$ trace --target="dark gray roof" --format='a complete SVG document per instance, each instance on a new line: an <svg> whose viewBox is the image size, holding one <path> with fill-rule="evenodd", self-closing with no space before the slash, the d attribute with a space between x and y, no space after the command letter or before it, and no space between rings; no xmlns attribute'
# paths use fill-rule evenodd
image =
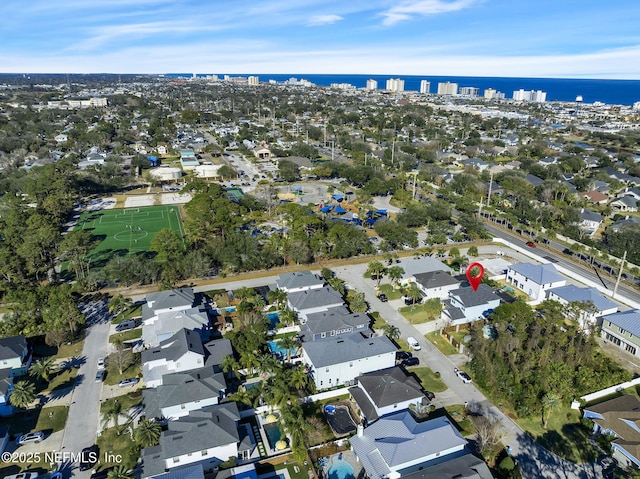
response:
<svg viewBox="0 0 640 479"><path fill-rule="evenodd" d="M528 174L524 177L526 181L534 186L536 186L540 185L544 183L544 180L532 174Z"/></svg>
<svg viewBox="0 0 640 479"><path fill-rule="evenodd" d="M387 336L381 336L368 338L357 332L348 334L342 335L327 340L303 343L302 347L315 368L325 367L331 365L344 363L350 361L393 352L397 349Z"/></svg>
<svg viewBox="0 0 640 479"><path fill-rule="evenodd" d="M415 278L417 283L421 284L424 288L428 289L459 284L457 280L449 274L443 271L434 271L430 272L422 273L415 274Z"/></svg>
<svg viewBox="0 0 640 479"><path fill-rule="evenodd" d="M188 352L192 352L204 356L204 348L200 337L197 332L192 331L185 329L181 329L171 337L161 342L159 346L155 348L143 351L141 357L143 364L147 362L163 358L170 361L178 359Z"/></svg>
<svg viewBox="0 0 640 479"><path fill-rule="evenodd" d="M640 338L640 309L628 310L630 311L619 312L602 317L604 328L604 322L608 321L622 329L629 332L634 336Z"/></svg>
<svg viewBox="0 0 640 479"><path fill-rule="evenodd" d="M398 367L394 367L365 374L356 378L358 386L367 392L378 408L379 408L406 401L421 398L423 394L421 387L413 377L407 376L405 372Z"/></svg>
<svg viewBox="0 0 640 479"><path fill-rule="evenodd" d="M337 331L347 328L354 329L364 326L368 326L371 321L370 317L364 313L350 313L345 306L339 306L320 312L308 315L306 324L300 330L307 330L313 334L317 334L322 332Z"/></svg>
<svg viewBox="0 0 640 479"><path fill-rule="evenodd" d="M210 321L207 313L203 308L195 307L194 308L175 310L158 313L157 319L150 324L144 324L142 328L143 332L143 341L146 345L153 346L157 345L160 341L174 334L179 330L183 328L196 331L203 337L209 338L210 332Z"/></svg>
<svg viewBox="0 0 640 479"><path fill-rule="evenodd" d="M26 337L23 335L19 335L17 336L13 336L0 338L0 360L6 360L13 359L21 357L22 353L24 349L27 345Z"/></svg>
<svg viewBox="0 0 640 479"><path fill-rule="evenodd" d="M574 285L568 285L555 288L549 290L549 295L551 292L570 303L573 302L586 302L591 301L598 311L604 311L613 308L617 308L617 303L614 302L605 297L595 288L581 288Z"/></svg>
<svg viewBox="0 0 640 479"><path fill-rule="evenodd" d="M371 479L381 479L391 472L391 468L395 468L411 462L416 463L422 459L452 448L464 446L468 443L446 417L442 417L418 423L407 410L394 414L384 416L364 430L362 435L353 436L350 440L353 449Z"/></svg>
<svg viewBox="0 0 640 479"><path fill-rule="evenodd" d="M197 452L207 449L239 442L240 437L237 428L237 422L240 418L236 402L230 402L190 412L188 416L181 417L177 420L168 422L166 431L162 432L159 445L165 458L173 457L185 454Z"/></svg>
<svg viewBox="0 0 640 479"><path fill-rule="evenodd" d="M147 456L147 452L154 448L144 449L145 457L143 464L143 471L142 478L144 479L152 477L155 479L204 479L205 476L202 464L188 465L170 470L169 472L164 472L164 461L160 459L158 466L163 469L158 473L153 473L151 472L158 469L154 463L152 468L150 463L159 461L154 461L152 455Z"/></svg>
<svg viewBox="0 0 640 479"><path fill-rule="evenodd" d="M621 203L627 207L637 207L637 201L633 196L629 195L626 195L621 197L617 198L611 202L612 204L617 203Z"/></svg>
<svg viewBox="0 0 640 479"><path fill-rule="evenodd" d="M444 462L433 461L420 465L417 470L410 472L403 471L402 476L403 479L493 479L493 475L485 462L481 459L466 451L462 455L453 457L449 460L447 455Z"/></svg>
<svg viewBox="0 0 640 479"><path fill-rule="evenodd" d="M415 258L407 258L401 259L400 266L404 269L405 273L403 276L404 279L415 277L416 274L435 271L444 271L448 272L453 271L449 267L434 257L428 256L429 257Z"/></svg>
<svg viewBox="0 0 640 479"><path fill-rule="evenodd" d="M324 280L306 269L305 271L295 272L279 275L277 282L278 288L285 289L316 286L324 284Z"/></svg>
<svg viewBox="0 0 640 479"><path fill-rule="evenodd" d="M603 216L598 213L597 213L585 208L581 208L580 218L584 221L602 222Z"/></svg>
<svg viewBox="0 0 640 479"><path fill-rule="evenodd" d="M147 305L153 310L172 308L190 307L195 305L195 294L193 288L182 288L173 290L163 291L147 294L146 299Z"/></svg>
<svg viewBox="0 0 640 479"><path fill-rule="evenodd" d="M223 363L225 357L233 355L233 349L230 340L223 338L219 338L210 341L204 344L205 354L205 366L217 366Z"/></svg>
<svg viewBox="0 0 640 479"><path fill-rule="evenodd" d="M317 308L325 305L329 306L343 302L342 296L330 286L325 286L320 288L288 293L288 300L293 309L300 311L308 309Z"/></svg>
<svg viewBox="0 0 640 479"><path fill-rule="evenodd" d="M357 386L349 388L349 392L354 400L357 404L362 414L367 422L371 423L378 419L379 417L376 410L374 405L361 388Z"/></svg>
<svg viewBox="0 0 640 479"><path fill-rule="evenodd" d="M8 376L12 373L10 368L5 369L0 369L0 395L5 396L5 400L8 393L10 387L13 383L13 379Z"/></svg>
<svg viewBox="0 0 640 479"><path fill-rule="evenodd" d="M619 231L622 228L630 227L631 226L640 225L640 218L633 216L628 216L618 220L609 227L615 232Z"/></svg>
<svg viewBox="0 0 640 479"><path fill-rule="evenodd" d="M481 282L476 292L470 287L463 287L449 292L450 297L455 297L466 307L470 307L482 305L499 299L492 288Z"/></svg>
<svg viewBox="0 0 640 479"><path fill-rule="evenodd" d="M220 392L225 391L227 386L223 373L214 372L213 368L200 368L200 369L183 372L167 374L163 376L162 385L155 388L143 390L146 416L157 418L162 416L161 409L168 407L221 396Z"/></svg>

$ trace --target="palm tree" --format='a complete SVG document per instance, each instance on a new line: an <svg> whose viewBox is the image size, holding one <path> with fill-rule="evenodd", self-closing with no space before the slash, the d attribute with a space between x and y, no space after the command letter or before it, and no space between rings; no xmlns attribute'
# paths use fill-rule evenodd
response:
<svg viewBox="0 0 640 479"><path fill-rule="evenodd" d="M121 465L117 465L107 473L107 479L133 479L133 475L128 471L126 467Z"/></svg>
<svg viewBox="0 0 640 479"><path fill-rule="evenodd" d="M404 268L400 266L395 265L387 269L386 273L389 278L391 279L392 283L392 284L397 285L398 281L401 279L405 272Z"/></svg>
<svg viewBox="0 0 640 479"><path fill-rule="evenodd" d="M379 287L382 278L386 271L385 266L379 261L374 261L368 264L367 272L370 274L373 279L375 277L376 282L376 286Z"/></svg>
<svg viewBox="0 0 640 479"><path fill-rule="evenodd" d="M51 374L55 368L55 359L52 357L48 357L39 360L33 363L29 369L29 373L31 376L40 377L45 381L48 382Z"/></svg>
<svg viewBox="0 0 640 479"><path fill-rule="evenodd" d="M287 299L287 294L283 289L276 288L276 289L268 292L268 297L271 302L275 303L278 310L282 309Z"/></svg>
<svg viewBox="0 0 640 479"><path fill-rule="evenodd" d="M394 340L400 338L401 334L399 328L395 326L388 323L386 323L383 328L384 333L389 339Z"/></svg>
<svg viewBox="0 0 640 479"><path fill-rule="evenodd" d="M560 407L561 403L561 399L559 395L552 391L544 395L542 399L543 413L543 428L547 430L548 422L549 418L552 412Z"/></svg>
<svg viewBox="0 0 640 479"><path fill-rule="evenodd" d="M106 406L102 414L101 427L106 430L111 422L114 422L114 427L118 428L120 418L125 418L123 419L130 420L130 415L123 411L123 407L121 403L116 399L109 401L107 401Z"/></svg>
<svg viewBox="0 0 640 479"><path fill-rule="evenodd" d="M135 431L135 438L138 445L144 448L158 445L161 434L161 426L156 422L146 418L144 418L139 421L138 426Z"/></svg>
<svg viewBox="0 0 640 479"><path fill-rule="evenodd" d="M289 372L290 384L298 390L304 389L308 387L310 382L305 366L299 363Z"/></svg>
<svg viewBox="0 0 640 479"><path fill-rule="evenodd" d="M234 393L230 394L228 397L231 401L238 402L249 406L253 404L254 396L245 388L241 389L237 389L239 390Z"/></svg>
<svg viewBox="0 0 640 479"><path fill-rule="evenodd" d="M109 302L108 311L113 314L117 317L118 316L129 308L133 305L133 301L129 298L122 295L123 294L119 294L112 298Z"/></svg>
<svg viewBox="0 0 640 479"><path fill-rule="evenodd" d="M12 406L15 406L21 409L26 409L35 399L35 384L24 380L16 383L10 393L9 402Z"/></svg>
<svg viewBox="0 0 640 479"><path fill-rule="evenodd" d="M296 312L288 307L286 307L280 311L279 316L280 323L287 325L293 325L298 318Z"/></svg>
<svg viewBox="0 0 640 479"><path fill-rule="evenodd" d="M334 277L332 278L331 278L327 281L330 286L338 292L344 297L345 293L345 289L344 284L339 278L335 277Z"/></svg>
<svg viewBox="0 0 640 479"><path fill-rule="evenodd" d="M367 311L368 307L365 298L364 293L360 292L355 292L351 297L349 304L349 306L352 312L363 312Z"/></svg>
<svg viewBox="0 0 640 479"><path fill-rule="evenodd" d="M279 346L286 350L286 359L289 363L291 359L291 350L296 349L300 346L300 342L296 340L293 336L284 336L279 342Z"/></svg>
<svg viewBox="0 0 640 479"><path fill-rule="evenodd" d="M412 309L415 309L415 305L422 299L422 295L420 291L415 283L412 283L406 292L406 296L411 300L412 304Z"/></svg>
<svg viewBox="0 0 640 479"><path fill-rule="evenodd" d="M254 353L250 351L246 351L240 354L240 364L247 369L249 374L253 374L256 368L260 367L260 362Z"/></svg>
<svg viewBox="0 0 640 479"><path fill-rule="evenodd" d="M238 370L239 369L239 365L238 363L232 355L228 355L223 358L221 365L222 370L226 373L228 373L232 371L234 372Z"/></svg>

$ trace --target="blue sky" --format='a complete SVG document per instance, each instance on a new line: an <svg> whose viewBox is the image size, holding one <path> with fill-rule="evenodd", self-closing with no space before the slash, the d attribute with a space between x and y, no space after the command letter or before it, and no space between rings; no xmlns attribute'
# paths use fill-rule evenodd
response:
<svg viewBox="0 0 640 479"><path fill-rule="evenodd" d="M24 73L46 72L61 73L166 73L170 72L225 73L333 73L358 74L608 78L640 79L640 1L630 0L329 0L4 0L0 1L0 71Z"/></svg>

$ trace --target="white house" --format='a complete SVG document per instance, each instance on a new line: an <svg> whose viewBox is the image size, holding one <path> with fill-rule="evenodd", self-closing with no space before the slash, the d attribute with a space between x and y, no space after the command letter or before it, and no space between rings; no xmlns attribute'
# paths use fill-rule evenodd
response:
<svg viewBox="0 0 640 479"><path fill-rule="evenodd" d="M295 272L279 275L276 282L277 288L287 293L299 292L311 289L318 289L323 287L325 283L325 280L314 274L308 270Z"/></svg>
<svg viewBox="0 0 640 479"><path fill-rule="evenodd" d="M311 375L318 390L352 384L356 377L370 372L388 368L395 366L395 353L397 349L387 336L368 337L357 332L319 341L306 342L302 344L302 360L310 369Z"/></svg>
<svg viewBox="0 0 640 479"><path fill-rule="evenodd" d="M431 461L443 462L444 458L449 455L461 455L467 445L467 441L449 421L447 417L442 417L418 423L407 410L380 418L367 428L359 427L356 435L350 438L352 448L370 479L396 479L406 474L401 472L427 464ZM437 477L457 477L454 475Z"/></svg>
<svg viewBox="0 0 640 479"><path fill-rule="evenodd" d="M436 298L441 299L447 299L450 292L460 287L460 282L445 271L436 270L436 271L414 274L415 283L420 291L423 293L426 299Z"/></svg>
<svg viewBox="0 0 640 479"><path fill-rule="evenodd" d="M153 418L163 418L169 420L173 420L187 415L192 411L219 404L226 394L226 381L222 372L215 372L213 367L209 367L180 373L167 374L163 376L162 384L155 388L148 388L143 391L143 402L146 416Z"/></svg>
<svg viewBox="0 0 640 479"><path fill-rule="evenodd" d="M640 357L640 310L636 309L632 310L620 312L604 316L601 319L601 337L622 350L637 357Z"/></svg>
<svg viewBox="0 0 640 479"><path fill-rule="evenodd" d="M301 323L305 322L309 314L320 312L325 310L343 305L344 303L342 296L330 286L325 286L321 288L309 289L296 292L288 293L287 298L288 307L298 313Z"/></svg>
<svg viewBox="0 0 640 479"><path fill-rule="evenodd" d="M483 318L487 313L491 312L500 305L501 300L495 293L492 288L485 284L480 284L475 292L470 286L459 288L449 292L449 299L443 301L443 309L440 317L450 326L457 326L475 321Z"/></svg>
<svg viewBox="0 0 640 479"><path fill-rule="evenodd" d="M612 314L618 311L618 304L605 297L595 288L581 288L574 285L567 285L561 287L550 289L548 292L547 298L558 302L564 305L572 303L584 303L584 309L578 316L577 320L581 328L588 326L595 326L597 318L604 315Z"/></svg>
<svg viewBox="0 0 640 479"><path fill-rule="evenodd" d="M7 377L14 377L26 375L29 369L32 359L26 337L25 335L13 336L0 338L0 370L7 372Z"/></svg>
<svg viewBox="0 0 640 479"><path fill-rule="evenodd" d="M533 301L540 302L544 300L548 290L566 285L566 279L558 273L555 267L551 264L536 265L529 263L523 263L521 264L512 265L508 268L506 280L511 284L526 293Z"/></svg>
<svg viewBox="0 0 640 479"><path fill-rule="evenodd" d="M68 141L68 135L64 134L59 134L54 137L54 138L57 143L64 143Z"/></svg>
<svg viewBox="0 0 640 479"><path fill-rule="evenodd" d="M601 224L603 219L602 215L598 213L592 211L582 207L580 214L580 219L579 228L592 235L597 231Z"/></svg>
<svg viewBox="0 0 640 479"><path fill-rule="evenodd" d="M360 415L364 417L369 424L386 415L408 409L410 405L429 404L419 384L413 377L408 375L399 367L390 368L365 374L356 378L356 385L348 390L360 410Z"/></svg>
<svg viewBox="0 0 640 479"><path fill-rule="evenodd" d="M200 336L202 341L208 340L212 333L212 327L206 310L200 307L188 308L190 309L180 310L164 311L150 317L144 319L142 327L142 337L145 347L157 347L161 342L175 334L179 330L185 328L197 332Z"/></svg>
<svg viewBox="0 0 640 479"><path fill-rule="evenodd" d="M399 265L404 269L404 273L400 281L401 283L406 284L412 283L416 281L416 275L419 274L437 271L452 272L451 268L446 265L434 257L428 256L429 257L415 258L406 258L401 260Z"/></svg>
<svg viewBox="0 0 640 479"><path fill-rule="evenodd" d="M239 432L238 423L240 416L235 401L192 411L187 415L175 421L169 421L166 430L162 431L158 446L142 449L143 467L142 477L150 477L175 469L181 469L189 465L201 464L205 472L214 471L222 462L226 461L231 457L239 459L248 458L255 445L248 441L242 442L242 449L238 449L242 439Z"/></svg>
<svg viewBox="0 0 640 479"><path fill-rule="evenodd" d="M202 341L198 333L183 328L170 338L163 341L155 348L143 351L141 356L143 378L147 387L157 387L163 383L163 376L167 374L192 370L204 367L205 355Z"/></svg>

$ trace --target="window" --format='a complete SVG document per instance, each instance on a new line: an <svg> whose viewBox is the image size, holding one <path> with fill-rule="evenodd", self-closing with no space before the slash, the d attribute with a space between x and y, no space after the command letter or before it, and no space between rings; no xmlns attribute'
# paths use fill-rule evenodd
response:
<svg viewBox="0 0 640 479"><path fill-rule="evenodd" d="M186 409L186 405L185 404L182 404L180 405L181 409L184 409L182 410Z"/></svg>
<svg viewBox="0 0 640 479"><path fill-rule="evenodd" d="M206 456L208 455L208 451L207 450L203 450L202 452L201 450L201 456Z"/></svg>
<svg viewBox="0 0 640 479"><path fill-rule="evenodd" d="M326 332L322 332L324 333L321 333L321 337L324 338L326 337Z"/></svg>
<svg viewBox="0 0 640 479"><path fill-rule="evenodd" d="M629 344L626 344L625 346L625 350L630 353L635 355L636 353L636 348L633 346Z"/></svg>
<svg viewBox="0 0 640 479"><path fill-rule="evenodd" d="M179 463L180 461L179 457L173 457L173 459L172 460L174 464Z"/></svg>

